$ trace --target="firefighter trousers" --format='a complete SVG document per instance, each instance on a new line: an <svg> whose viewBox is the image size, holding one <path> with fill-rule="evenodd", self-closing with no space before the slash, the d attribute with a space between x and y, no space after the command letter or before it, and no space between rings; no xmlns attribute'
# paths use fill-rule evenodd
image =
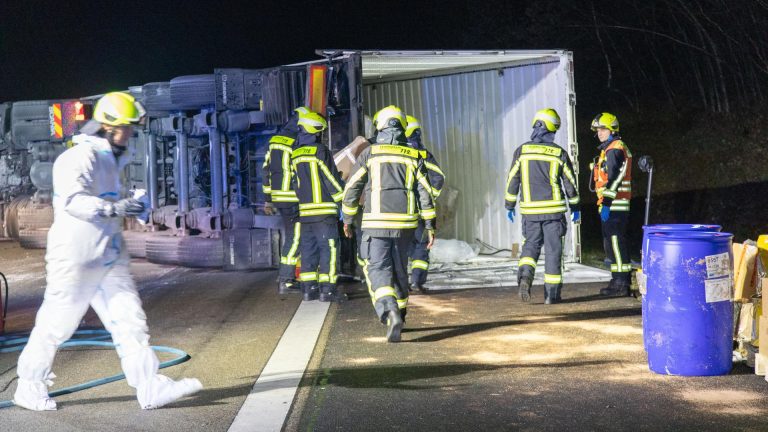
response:
<svg viewBox="0 0 768 432"><path fill-rule="evenodd" d="M317 222L301 223L301 240L300 244L301 252L301 269L299 279L303 288L318 285L322 293L335 293L337 276L338 260L338 248L339 238L337 220L335 215Z"/></svg>
<svg viewBox="0 0 768 432"><path fill-rule="evenodd" d="M611 211L608 220L602 223L602 230L604 249L607 257L611 263L612 282L627 286L631 284L631 264L630 260L626 234L629 217L629 212L625 211Z"/></svg>
<svg viewBox="0 0 768 432"><path fill-rule="evenodd" d="M407 271L408 257L408 249L413 238L413 229L409 230L402 230L399 237L372 237L364 232L361 241L361 257L366 261L365 272L370 295L378 318L384 323L391 308L397 307L404 320L407 311L408 295L408 275Z"/></svg>
<svg viewBox="0 0 768 432"><path fill-rule="evenodd" d="M299 212L298 205L291 205L293 206L280 208L280 213L283 223L284 228L283 243L281 250L281 257L278 277L280 281L286 281L295 279L295 268L297 263L300 250L299 251L301 224L299 221Z"/></svg>
<svg viewBox="0 0 768 432"><path fill-rule="evenodd" d="M538 260L542 247L545 247L545 262L544 277L546 296L559 299L562 285L563 259L564 242L567 229L567 223L564 215L557 219L545 220L532 220L523 215L523 243L518 272L518 285L523 277L533 280Z"/></svg>
<svg viewBox="0 0 768 432"><path fill-rule="evenodd" d="M424 221L420 219L419 224L414 234L414 237L411 243L409 255L411 259L411 284L419 287L423 286L427 279L429 263L429 251L427 247L429 240L425 227Z"/></svg>

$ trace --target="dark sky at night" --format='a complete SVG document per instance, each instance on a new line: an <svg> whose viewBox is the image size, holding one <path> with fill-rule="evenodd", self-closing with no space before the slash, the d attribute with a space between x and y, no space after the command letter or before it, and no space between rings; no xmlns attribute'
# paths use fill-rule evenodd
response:
<svg viewBox="0 0 768 432"><path fill-rule="evenodd" d="M0 98L4 101L78 97L155 81L166 81L180 75L210 73L217 67L259 68L315 59L315 48L416 49L502 48L468 38L466 29L486 23L468 22L469 1L445 2L373 2L330 0L319 2L222 0L218 1L82 1L3 0L0 9ZM503 22L503 17L495 17L496 21Z"/></svg>

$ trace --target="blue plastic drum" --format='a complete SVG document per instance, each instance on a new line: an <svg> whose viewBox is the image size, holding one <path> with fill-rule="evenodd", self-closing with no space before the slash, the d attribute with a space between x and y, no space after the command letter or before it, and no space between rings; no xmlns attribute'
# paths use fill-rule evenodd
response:
<svg viewBox="0 0 768 432"><path fill-rule="evenodd" d="M641 250L641 263L643 270L647 267L644 258L647 254L648 240L649 234L656 232L678 232L682 231L693 232L720 232L722 228L720 225L692 224L658 224L654 225L647 225L643 226L643 236ZM646 309L646 290L642 290L641 305L642 313L643 335L644 348L647 352L648 341L645 335L647 310ZM645 274L645 269L642 273Z"/></svg>
<svg viewBox="0 0 768 432"><path fill-rule="evenodd" d="M646 332L649 369L659 374L692 376L724 375L730 372L732 365L732 338L733 320L731 263L732 259L732 234L715 232L658 232L650 234L645 269L647 279Z"/></svg>

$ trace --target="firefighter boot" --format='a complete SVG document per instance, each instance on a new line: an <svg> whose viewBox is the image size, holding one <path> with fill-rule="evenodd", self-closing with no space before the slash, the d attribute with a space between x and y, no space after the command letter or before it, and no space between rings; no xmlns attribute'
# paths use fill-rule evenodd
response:
<svg viewBox="0 0 768 432"><path fill-rule="evenodd" d="M518 282L519 288L519 293L520 299L524 302L529 302L531 299L531 292L532 278L528 276L522 276Z"/></svg>
<svg viewBox="0 0 768 432"><path fill-rule="evenodd" d="M282 295L294 293L299 293L301 292L299 283L296 280L290 279L281 280L278 281L278 294Z"/></svg>
<svg viewBox="0 0 768 432"><path fill-rule="evenodd" d="M308 301L317 300L319 297L319 286L314 282L309 283L303 283L301 284L303 295L303 300Z"/></svg>
<svg viewBox="0 0 768 432"><path fill-rule="evenodd" d="M553 304L561 302L560 293L560 285L545 284L545 304Z"/></svg>
<svg viewBox="0 0 768 432"><path fill-rule="evenodd" d="M321 284L319 296L319 300L322 302L334 302L339 303L343 302L347 300L347 295L339 290L335 284Z"/></svg>
<svg viewBox="0 0 768 432"><path fill-rule="evenodd" d="M386 296L376 301L382 305L380 305L382 313L381 318L381 322L386 322L387 328L386 338L388 342L400 342L401 338L401 332L404 325L404 321L396 301L394 297L390 296Z"/></svg>
<svg viewBox="0 0 768 432"><path fill-rule="evenodd" d="M623 297L629 295L630 283L614 279L612 279L609 284L609 286L600 290L600 295L607 297Z"/></svg>

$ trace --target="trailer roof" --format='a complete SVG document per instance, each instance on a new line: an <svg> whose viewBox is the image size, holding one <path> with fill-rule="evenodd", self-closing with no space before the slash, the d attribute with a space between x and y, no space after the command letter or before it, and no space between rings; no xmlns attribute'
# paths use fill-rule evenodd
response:
<svg viewBox="0 0 768 432"><path fill-rule="evenodd" d="M511 50L479 51L381 51L368 50L359 52L362 58L363 80L367 82L387 81L480 70L493 68L544 62L557 61L566 52L561 50L543 50L517 51ZM351 51L344 51L351 54Z"/></svg>

